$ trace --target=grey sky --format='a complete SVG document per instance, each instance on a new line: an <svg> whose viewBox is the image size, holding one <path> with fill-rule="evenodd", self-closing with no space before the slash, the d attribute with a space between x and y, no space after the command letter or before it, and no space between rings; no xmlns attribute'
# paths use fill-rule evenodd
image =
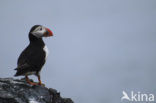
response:
<svg viewBox="0 0 156 103"><path fill-rule="evenodd" d="M13 77L15 71L13 70L16 66L17 59L22 50L29 44L28 33L31 27L36 24L41 24L51 29L54 33L54 37L45 39L44 40L48 47L50 52L47 62L41 72L42 80L47 86L59 90L64 97L70 97L77 103L119 103L123 90L128 91L138 91L152 93L156 95L156 82L155 84L156 72L156 28L156 1L154 0L54 0L33 0L22 1L20 0L0 0L0 31L1 29L0 45L1 49L0 54L0 77Z"/></svg>

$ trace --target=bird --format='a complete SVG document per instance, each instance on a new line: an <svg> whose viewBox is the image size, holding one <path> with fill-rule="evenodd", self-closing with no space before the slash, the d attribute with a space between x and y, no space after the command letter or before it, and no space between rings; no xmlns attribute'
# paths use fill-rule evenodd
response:
<svg viewBox="0 0 156 103"><path fill-rule="evenodd" d="M24 49L18 58L17 63L17 67L15 68L16 72L15 77L18 76L25 76L26 82L31 85L42 85L42 83L40 77L40 72L45 63L47 58L48 52L47 46L45 44L43 40L43 37L49 37L53 36L53 32L48 28L41 25L34 25L30 30L28 37L29 37L29 42L30 42L28 46ZM38 77L38 83L33 82L29 80L29 75L34 75Z"/></svg>
<svg viewBox="0 0 156 103"><path fill-rule="evenodd" d="M121 92L123 93L123 95L121 99L121 100L126 99L130 101L130 98L129 98L127 93L125 91Z"/></svg>

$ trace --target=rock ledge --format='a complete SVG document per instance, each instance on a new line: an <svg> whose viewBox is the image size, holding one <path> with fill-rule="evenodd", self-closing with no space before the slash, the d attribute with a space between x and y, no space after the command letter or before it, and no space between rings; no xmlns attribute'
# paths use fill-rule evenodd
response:
<svg viewBox="0 0 156 103"><path fill-rule="evenodd" d="M57 92L57 90L50 88L49 88L42 86L32 86L26 83L24 79L18 80L20 79L6 78L0 78L0 103L75 103L69 98L63 98L59 95L61 94Z"/></svg>

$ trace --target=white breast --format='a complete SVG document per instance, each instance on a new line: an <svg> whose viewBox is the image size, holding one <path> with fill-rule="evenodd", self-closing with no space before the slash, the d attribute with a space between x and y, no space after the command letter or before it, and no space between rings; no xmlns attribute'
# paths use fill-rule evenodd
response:
<svg viewBox="0 0 156 103"><path fill-rule="evenodd" d="M49 53L49 51L46 45L45 45L43 49L44 50L46 55L45 59L47 59L47 57Z"/></svg>

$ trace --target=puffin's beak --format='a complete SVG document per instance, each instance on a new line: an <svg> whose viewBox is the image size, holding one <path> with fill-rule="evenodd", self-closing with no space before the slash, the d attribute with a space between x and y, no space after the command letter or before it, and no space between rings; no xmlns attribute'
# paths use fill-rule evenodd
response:
<svg viewBox="0 0 156 103"><path fill-rule="evenodd" d="M46 29L46 31L44 35L45 37L49 37L54 35L53 34L52 31L48 28L44 28Z"/></svg>

